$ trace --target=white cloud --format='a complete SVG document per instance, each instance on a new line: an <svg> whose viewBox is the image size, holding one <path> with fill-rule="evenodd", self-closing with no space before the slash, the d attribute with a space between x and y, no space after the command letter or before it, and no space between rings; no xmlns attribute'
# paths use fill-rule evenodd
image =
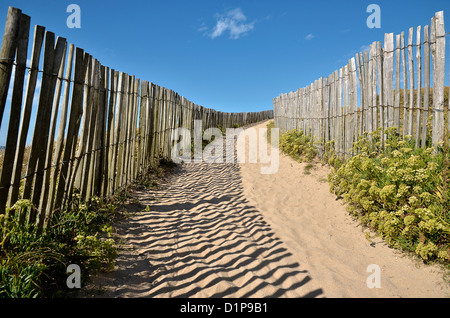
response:
<svg viewBox="0 0 450 318"><path fill-rule="evenodd" d="M305 40L311 40L316 37L312 34L308 34L305 38Z"/></svg>
<svg viewBox="0 0 450 318"><path fill-rule="evenodd" d="M216 14L217 19L215 27L210 31L206 33L209 37L213 39L221 36L228 31L230 39L238 39L254 28L254 22L249 23L245 23L247 18L239 7L235 9L230 10L223 14ZM199 29L199 31L205 31L205 27L203 24Z"/></svg>
<svg viewBox="0 0 450 318"><path fill-rule="evenodd" d="M204 32L208 30L208 27L204 24L206 23L202 22L201 26L196 29L200 32Z"/></svg>

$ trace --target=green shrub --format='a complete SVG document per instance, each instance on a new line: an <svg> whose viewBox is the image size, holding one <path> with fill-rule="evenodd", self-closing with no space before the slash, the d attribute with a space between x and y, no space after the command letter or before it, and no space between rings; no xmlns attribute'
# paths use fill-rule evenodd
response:
<svg viewBox="0 0 450 318"><path fill-rule="evenodd" d="M111 236L113 231L111 224L116 213L115 206L104 202L97 198L91 198L87 203L80 200L79 196L75 193L69 209L58 214L50 225L40 232L34 224L28 225L20 223L17 217L0 216L0 232L3 238L0 247L0 297L16 297L20 298L37 297L49 297L62 296L69 291L66 285L66 269L69 264L78 264L82 270L82 281L87 279L90 272L113 269L116 253L115 243ZM24 200L19 200L13 208L23 210L31 207L31 202Z"/></svg>
<svg viewBox="0 0 450 318"><path fill-rule="evenodd" d="M324 153L322 159L322 163L324 164L328 164L334 168L338 168L343 164L343 160L338 156L336 154L334 148L335 150L335 142L336 141L332 140L324 144Z"/></svg>
<svg viewBox="0 0 450 318"><path fill-rule="evenodd" d="M285 133L280 136L280 150L300 162L308 162L317 156L318 152L310 136L304 134L302 130L293 129Z"/></svg>
<svg viewBox="0 0 450 318"><path fill-rule="evenodd" d="M354 145L353 150L356 154L344 163L339 163L332 168L328 178L330 185L331 192L343 197L346 202L348 211L363 223L378 232L385 240L391 246L415 253L425 261L436 260L449 264L450 258L450 218L448 214L449 200L449 190L447 184L448 165L445 152L437 151L433 148L415 148L414 141L408 136L400 141L395 128L390 128L386 131L384 143L380 131L362 136Z"/></svg>
<svg viewBox="0 0 450 318"><path fill-rule="evenodd" d="M444 144L440 149L415 147L415 142L410 136L400 139L396 127L391 127L382 135L381 129L369 134L365 133L354 143L352 151L355 155L345 161L334 153L334 140L324 144L314 143L310 136L305 135L301 130L291 130L280 136L280 150L299 161L310 162L318 153L314 145L323 146L322 162L331 165L331 171L328 176L331 192L342 197L347 204L347 210L362 223L377 232L390 246L414 253L425 261L436 261L450 265L450 189L448 185L450 178L450 164L448 144ZM266 127L270 128L275 125L271 121Z"/></svg>

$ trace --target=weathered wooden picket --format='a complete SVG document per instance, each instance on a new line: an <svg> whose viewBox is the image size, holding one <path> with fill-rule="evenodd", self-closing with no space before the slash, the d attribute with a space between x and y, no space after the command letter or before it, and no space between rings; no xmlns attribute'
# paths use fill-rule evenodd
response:
<svg viewBox="0 0 450 318"><path fill-rule="evenodd" d="M408 42L405 46L405 32L395 36L395 49L393 32L385 35L383 48L380 41L371 43L369 51L357 53L345 66L333 72L327 77L318 79L308 86L289 93L282 94L273 99L275 125L283 132L293 129L301 129L323 143L334 140L336 154L342 157L351 156L353 143L362 134L380 129L384 132L388 127L396 127L401 136L411 135L415 140L417 147L426 147L427 140L431 140L431 145L436 147L443 139L447 129L444 120L446 115L450 129L450 116L448 116L448 102L444 98L444 92L447 99L449 90L445 86L445 65L446 35L444 25L444 13L440 10L431 20L431 24L423 27L423 43L421 39L422 30L421 26L409 29ZM416 42L412 41L416 32ZM430 129L426 129L430 122Z"/></svg>
<svg viewBox="0 0 450 318"><path fill-rule="evenodd" d="M217 111L197 105L171 90L105 66L82 49L67 43L66 39L59 37L55 39L55 35L41 26L35 26L30 66L26 65L30 25L30 17L24 14L17 8L9 7L0 54L0 125L3 118L12 72L15 71L11 100L7 138L0 178L0 215L20 199L30 199L35 207L29 212L18 216L21 222L36 223L43 229L54 215L61 212L71 198L74 188L78 189L82 198L87 199L93 196L107 197L129 184L150 167L157 165L160 157L169 158L171 153L171 133L178 127L193 129L194 120L202 120L203 128L241 126L274 117L273 111L230 113ZM33 134L28 158L24 155L38 76L42 76ZM42 45L44 49L43 70L39 69ZM29 72L25 93L24 88L25 74ZM21 173L23 165L27 166L25 176Z"/></svg>

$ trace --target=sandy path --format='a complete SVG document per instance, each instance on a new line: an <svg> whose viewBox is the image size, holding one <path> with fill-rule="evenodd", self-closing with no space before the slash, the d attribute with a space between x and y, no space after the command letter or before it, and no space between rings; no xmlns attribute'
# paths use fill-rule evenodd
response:
<svg viewBox="0 0 450 318"><path fill-rule="evenodd" d="M336 196L330 193L327 181L328 168L318 163L308 176L304 174L304 163L299 163L280 153L279 171L272 175L261 175L259 164L240 164L245 196L263 215L275 232L286 245L302 268L307 270L313 281L318 281L326 297L450 297L450 286L443 281L442 273L438 267L421 265L390 248L381 239L374 239L372 244L366 239L361 226L348 215L341 201L336 200ZM377 264L381 270L381 288L367 288L366 280L373 273L365 271L370 264ZM256 125L256 128L265 127L266 123Z"/></svg>
<svg viewBox="0 0 450 318"><path fill-rule="evenodd" d="M262 215L244 196L239 164L203 164L184 164L169 178L169 182L156 191L135 191L132 196L139 200L140 204L129 204L129 210L140 211L148 204L151 210L139 213L118 225L118 233L124 241L124 247L117 258L115 270L111 273L97 277L94 281L96 286L107 291L99 297L207 297L313 297L322 295L321 287L312 283L309 275L291 255L286 246L275 234Z"/></svg>
<svg viewBox="0 0 450 318"><path fill-rule="evenodd" d="M303 165L281 154L278 173L271 175L261 175L259 164L183 164L158 191L136 191L133 195L142 205L129 205L130 210L141 211L147 204L151 210L141 212L118 225L118 233L124 241L124 248L117 259L115 272L97 277L94 281L97 286L106 290L100 297L331 297L444 297L450 294L448 286L442 280L442 276L436 267L416 267L414 262L400 255L379 240L372 244L366 240L358 224L350 218L341 203L330 192L326 181L327 170L319 165L309 176L303 175ZM378 264L381 269L381 289L369 289L366 284L367 274L366 269L369 264ZM264 123L255 127L266 127Z"/></svg>

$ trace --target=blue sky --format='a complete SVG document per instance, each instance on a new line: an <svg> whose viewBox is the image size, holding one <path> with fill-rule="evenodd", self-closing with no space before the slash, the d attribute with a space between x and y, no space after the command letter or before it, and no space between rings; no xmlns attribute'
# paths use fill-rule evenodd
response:
<svg viewBox="0 0 450 318"><path fill-rule="evenodd" d="M125 0L117 1L53 0L49 1L29 0L0 0L0 31L2 35L8 6L20 8L26 14L31 16L32 29L37 23L91 54L105 65L174 90L195 103L222 111L234 112L272 109L272 99L282 93L292 91L308 85L320 76L326 76L347 63L350 58L374 41L383 41L384 33L408 31L409 27L428 24L435 12L444 10L444 16L450 26L450 15L445 15L450 7L450 0L389 0L306 1L262 0L230 1L202 0L152 1ZM381 29L369 29L366 24L367 16L366 7L372 3L378 4L381 9ZM81 28L67 28L66 21L69 15L66 11L68 5L74 3L81 7ZM6 126L3 122L0 133L0 144L4 144Z"/></svg>

